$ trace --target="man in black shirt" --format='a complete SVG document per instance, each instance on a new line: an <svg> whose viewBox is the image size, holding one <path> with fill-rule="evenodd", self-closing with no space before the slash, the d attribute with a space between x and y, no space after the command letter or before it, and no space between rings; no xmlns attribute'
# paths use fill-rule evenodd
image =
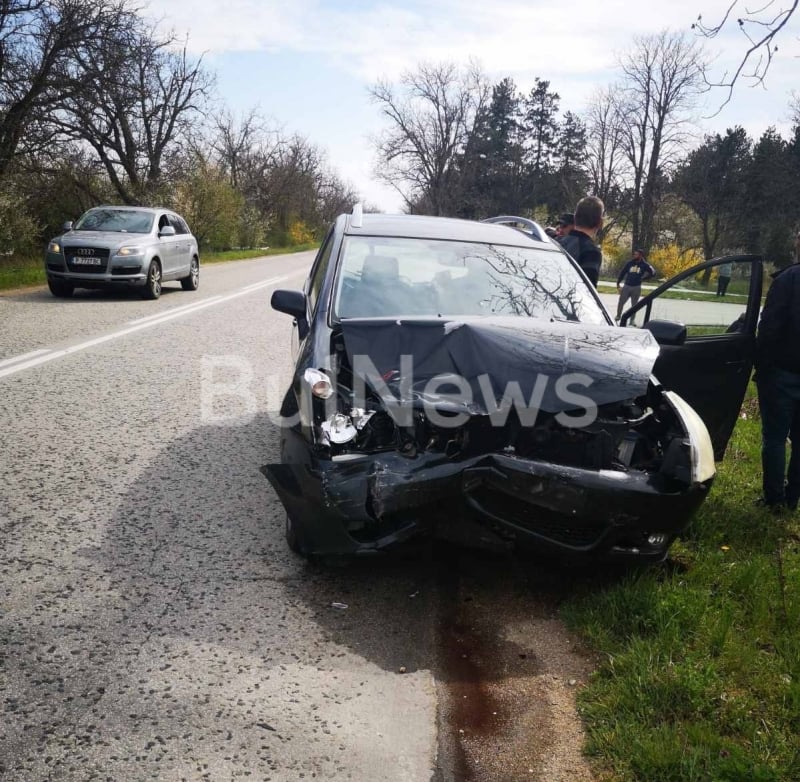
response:
<svg viewBox="0 0 800 782"><path fill-rule="evenodd" d="M573 257L596 288L602 261L602 254L600 249L595 243L595 239L603 223L604 204L600 198L589 196L579 200L574 213L575 227L567 234L557 240L568 253Z"/></svg>
<svg viewBox="0 0 800 782"><path fill-rule="evenodd" d="M756 377L762 426L763 505L773 508L787 507L795 509L800 498L800 266L796 262L776 275L767 295L758 328L756 359ZM791 454L787 475L785 450L787 435L791 440Z"/></svg>
<svg viewBox="0 0 800 782"><path fill-rule="evenodd" d="M568 234L574 227L575 220L573 213L562 213L557 222L556 232L559 238Z"/></svg>
<svg viewBox="0 0 800 782"><path fill-rule="evenodd" d="M618 322L625 305L629 299L632 307L637 303L641 295L641 288L642 282L655 276L655 269L645 260L643 251L639 249L634 251L633 258L627 262L618 275L617 288L620 291L616 317Z"/></svg>

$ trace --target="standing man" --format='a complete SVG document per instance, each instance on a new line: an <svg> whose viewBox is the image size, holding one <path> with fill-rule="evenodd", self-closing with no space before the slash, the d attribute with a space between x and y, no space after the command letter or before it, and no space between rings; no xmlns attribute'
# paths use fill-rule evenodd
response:
<svg viewBox="0 0 800 782"><path fill-rule="evenodd" d="M631 260L626 263L620 272L617 282L619 296L616 319L619 322L625 303L630 299L632 307L637 303L641 295L641 288L642 282L655 276L655 269L645 260L643 250L636 249Z"/></svg>
<svg viewBox="0 0 800 782"><path fill-rule="evenodd" d="M602 252L595 242L597 234L602 227L603 223L604 205L601 199L593 196L587 196L579 201L575 209L574 218L575 224L573 229L558 239L563 248L573 257L596 288L602 260Z"/></svg>
<svg viewBox="0 0 800 782"><path fill-rule="evenodd" d="M800 498L800 264L794 263L777 274L770 287L761 316L757 338L756 361L756 379L762 424L762 449L763 495L759 503L776 510L786 506L794 510ZM791 440L791 454L787 475L785 450L787 435Z"/></svg>
<svg viewBox="0 0 800 782"><path fill-rule="evenodd" d="M716 296L721 297L725 295L732 276L733 263L723 263L718 268L718 283Z"/></svg>
<svg viewBox="0 0 800 782"><path fill-rule="evenodd" d="M565 236L574 228L575 218L573 213L562 213L559 218L556 225L556 231L557 237Z"/></svg>

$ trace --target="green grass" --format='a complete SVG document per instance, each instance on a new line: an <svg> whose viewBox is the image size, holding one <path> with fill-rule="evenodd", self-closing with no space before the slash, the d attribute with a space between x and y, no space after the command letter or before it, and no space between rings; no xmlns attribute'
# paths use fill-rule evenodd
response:
<svg viewBox="0 0 800 782"><path fill-rule="evenodd" d="M698 290L669 290L662 294L659 298L687 300L690 301L720 302L746 305L748 294L747 289L742 293L734 292L729 288L728 293L723 297L718 299L715 295L715 289L707 293L703 293ZM617 291L615 282L611 283L605 282L601 279L598 290L602 293L614 293ZM644 288L641 296L645 296L653 291Z"/></svg>
<svg viewBox="0 0 800 782"><path fill-rule="evenodd" d="M216 252L205 252L201 254L201 262L204 264L210 264L238 260L255 258L274 255L301 252L315 249L319 246L316 242L307 244L299 245L288 248L247 249L248 250L232 250Z"/></svg>
<svg viewBox="0 0 800 782"><path fill-rule="evenodd" d="M563 608L564 618L600 655L600 666L578 700L588 733L587 753L593 758L600 780L627 782L751 782L800 780L800 516L777 517L752 505L760 490L760 429L757 406L751 392L711 494L665 564L586 588Z"/></svg>
<svg viewBox="0 0 800 782"><path fill-rule="evenodd" d="M42 259L36 258L7 258L0 258L0 291L19 287L46 284L46 278Z"/></svg>
<svg viewBox="0 0 800 782"><path fill-rule="evenodd" d="M16 288L46 284L46 276L41 258L0 258L0 290L7 290ZM232 250L221 252L207 252L201 253L201 261L202 265L282 254L301 252L317 248L318 244L305 244L286 248L276 248L245 250Z"/></svg>

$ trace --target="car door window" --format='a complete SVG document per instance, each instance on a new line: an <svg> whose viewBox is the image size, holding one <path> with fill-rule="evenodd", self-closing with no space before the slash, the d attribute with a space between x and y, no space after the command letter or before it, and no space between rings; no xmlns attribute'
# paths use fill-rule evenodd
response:
<svg viewBox="0 0 800 782"><path fill-rule="evenodd" d="M640 307L629 317L623 314L624 325L644 325L650 320L662 320L682 323L686 327L687 339L722 335L740 332L747 310L753 270L752 260L721 261L710 267L684 278L673 278L665 288L655 295L647 306Z"/></svg>
<svg viewBox="0 0 800 782"><path fill-rule="evenodd" d="M652 330L660 344L660 352L652 372L665 387L678 393L693 407L705 422L713 443L716 458L721 459L736 422L752 371L755 349L755 333L761 304L763 265L760 256L729 256L708 261L680 274L655 290L623 314L620 322L622 326L639 325ZM681 326L685 326L685 336L681 336Z"/></svg>
<svg viewBox="0 0 800 782"><path fill-rule="evenodd" d="M188 233L188 229L185 224L178 216L174 215L169 215L169 223L175 228L176 234L180 235Z"/></svg>
<svg viewBox="0 0 800 782"><path fill-rule="evenodd" d="M310 312L314 312L327 271L329 265L333 244L333 231L331 230L328 234L312 269L309 276L307 292Z"/></svg>

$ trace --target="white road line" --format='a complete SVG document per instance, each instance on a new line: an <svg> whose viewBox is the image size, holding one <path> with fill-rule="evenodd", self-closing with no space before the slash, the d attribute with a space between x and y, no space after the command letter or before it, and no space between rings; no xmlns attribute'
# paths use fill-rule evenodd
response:
<svg viewBox="0 0 800 782"><path fill-rule="evenodd" d="M82 351L87 349L183 316L192 314L207 307L216 305L276 284L300 274L296 273L264 280L254 285L248 286L233 293L212 298L200 303L188 310L172 311L162 314L159 318L142 323L138 323L105 335L55 351L45 351L47 355L36 355L39 351L6 360L6 363L14 362L12 365L0 370L0 379L43 364L61 357Z"/></svg>
<svg viewBox="0 0 800 782"><path fill-rule="evenodd" d="M221 295L217 295L188 304L173 308L153 314L128 321L128 325L131 325L159 318L167 314L190 310L194 308L222 298Z"/></svg>
<svg viewBox="0 0 800 782"><path fill-rule="evenodd" d="M0 360L0 367L6 366L10 364L13 364L50 352L50 349L41 349L10 358L2 360Z"/></svg>

